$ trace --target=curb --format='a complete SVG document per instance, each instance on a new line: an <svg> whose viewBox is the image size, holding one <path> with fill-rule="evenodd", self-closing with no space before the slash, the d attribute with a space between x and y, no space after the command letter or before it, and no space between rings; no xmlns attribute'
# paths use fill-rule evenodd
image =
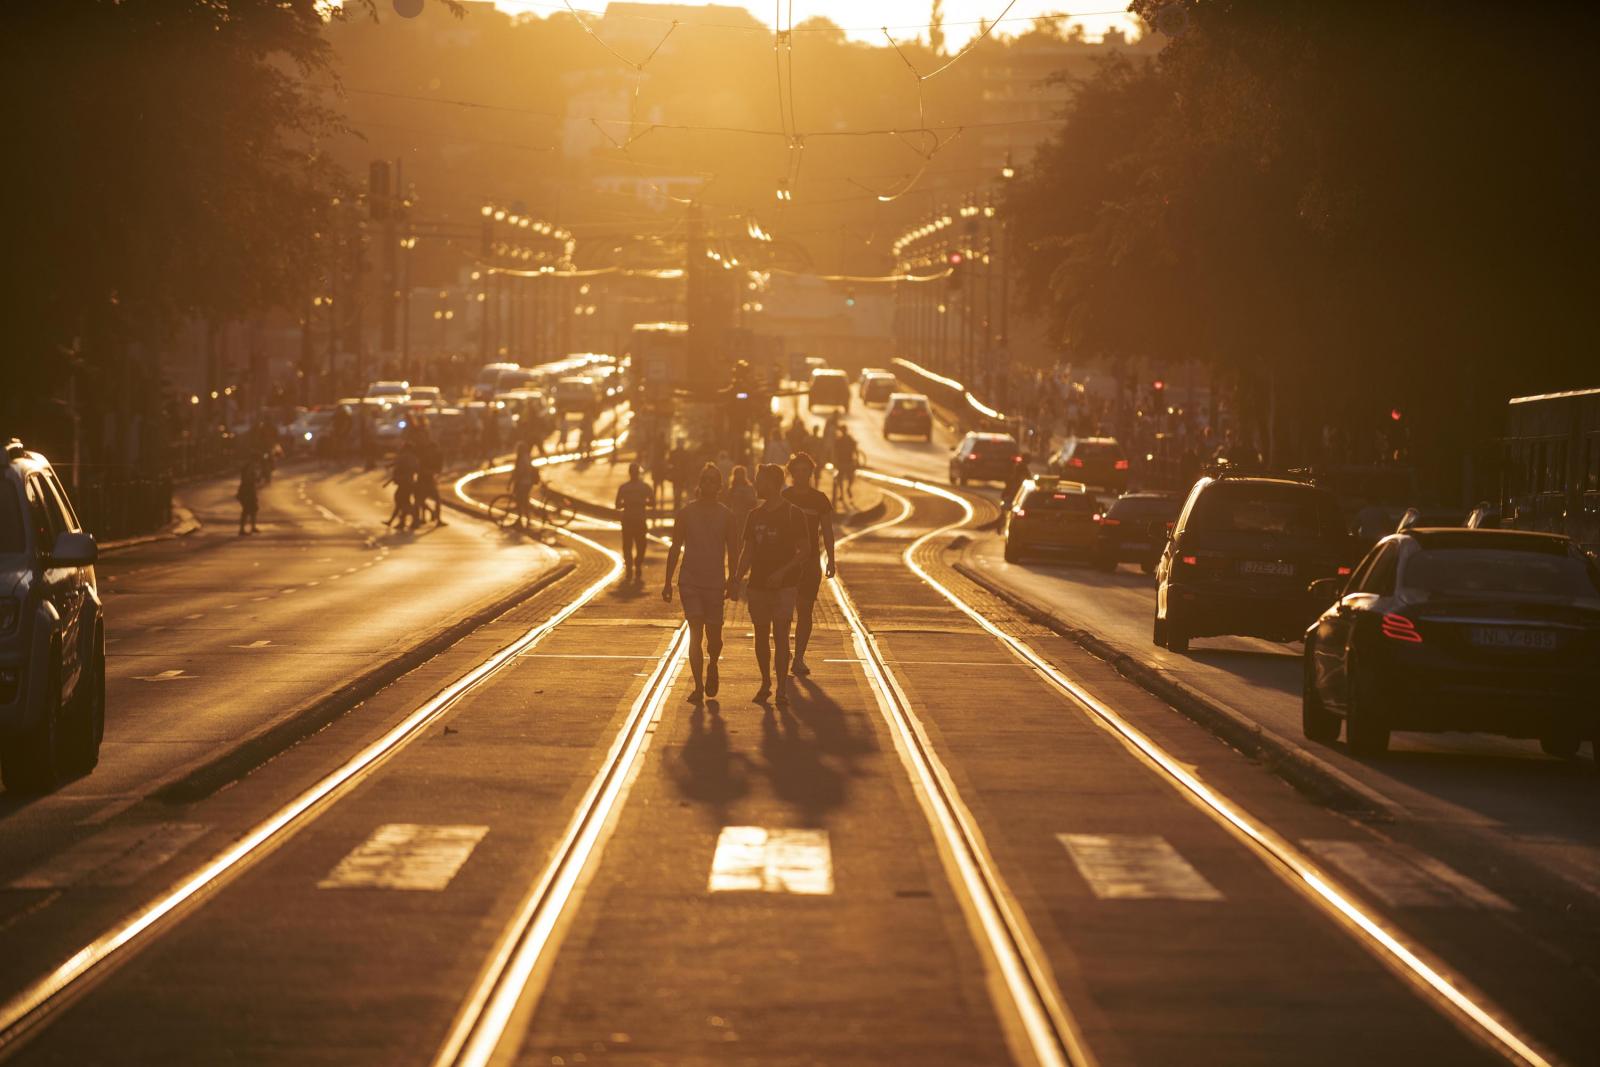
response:
<svg viewBox="0 0 1600 1067"><path fill-rule="evenodd" d="M1006 590L962 560L950 564L956 572L991 593L1033 621L1070 640L1246 756L1261 762L1267 769L1310 798L1344 814L1372 822L1391 822L1396 818L1392 802L1354 778L1268 730L1241 713L1162 673L1093 633L1076 626Z"/></svg>
<svg viewBox="0 0 1600 1067"><path fill-rule="evenodd" d="M326 727L403 676L442 653L474 631L569 575L577 565L569 558L529 584L499 598L336 689L304 705L242 741L232 749L150 792L147 797L172 804L193 803L240 779L298 743Z"/></svg>
<svg viewBox="0 0 1600 1067"><path fill-rule="evenodd" d="M111 553L145 544L188 536L201 528L202 524L188 509L175 503L172 507L174 518L165 529L149 534L97 543L97 553Z"/></svg>

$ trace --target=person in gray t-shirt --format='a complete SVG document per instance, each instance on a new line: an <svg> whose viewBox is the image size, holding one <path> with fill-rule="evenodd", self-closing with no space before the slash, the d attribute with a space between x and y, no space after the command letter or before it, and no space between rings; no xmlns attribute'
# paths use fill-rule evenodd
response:
<svg viewBox="0 0 1600 1067"><path fill-rule="evenodd" d="M676 514L662 597L670 603L672 595L672 581L681 557L683 566L679 579L680 602L690 630L690 665L696 684L689 701L699 704L704 697L715 697L719 688L718 661L722 645L723 604L738 551L739 540L733 513L717 499L724 483L718 466L707 462L700 473L696 498L682 506Z"/></svg>

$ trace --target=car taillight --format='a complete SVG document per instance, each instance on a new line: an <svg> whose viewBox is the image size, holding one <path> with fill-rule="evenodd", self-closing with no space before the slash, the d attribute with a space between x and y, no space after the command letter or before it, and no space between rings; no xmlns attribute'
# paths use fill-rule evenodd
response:
<svg viewBox="0 0 1600 1067"><path fill-rule="evenodd" d="M1348 576L1352 573L1352 568L1347 566L1339 566L1337 569L1337 576L1343 577Z"/></svg>
<svg viewBox="0 0 1600 1067"><path fill-rule="evenodd" d="M1080 457L1072 457L1067 460L1067 466L1077 468L1082 468L1084 465L1084 460Z"/></svg>
<svg viewBox="0 0 1600 1067"><path fill-rule="evenodd" d="M1180 558L1180 562L1185 565L1194 566L1198 565L1198 560L1196 556L1192 555L1185 555Z"/></svg>
<svg viewBox="0 0 1600 1067"><path fill-rule="evenodd" d="M1027 513L1025 509L1021 508L1016 508L1013 513L1015 518L1021 518L1025 517Z"/></svg>
<svg viewBox="0 0 1600 1067"><path fill-rule="evenodd" d="M968 454L965 458L965 462L974 462L978 458L976 454Z"/></svg>
<svg viewBox="0 0 1600 1067"><path fill-rule="evenodd" d="M1021 463L1024 457L1019 454L1012 457L1012 463Z"/></svg>
<svg viewBox="0 0 1600 1067"><path fill-rule="evenodd" d="M1385 637L1409 643L1422 643L1423 639L1412 620L1405 616L1393 613L1384 613L1381 625L1381 632Z"/></svg>
<svg viewBox="0 0 1600 1067"><path fill-rule="evenodd" d="M1107 515L1095 515L1095 521L1102 526L1115 526L1120 525L1121 520Z"/></svg>
<svg viewBox="0 0 1600 1067"><path fill-rule="evenodd" d="M1126 459L1119 459L1114 462L1114 470L1124 471L1129 469L1129 461Z"/></svg>

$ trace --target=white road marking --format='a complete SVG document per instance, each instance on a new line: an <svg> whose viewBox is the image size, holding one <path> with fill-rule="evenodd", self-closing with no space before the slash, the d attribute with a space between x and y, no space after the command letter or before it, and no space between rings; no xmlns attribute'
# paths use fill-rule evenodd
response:
<svg viewBox="0 0 1600 1067"><path fill-rule="evenodd" d="M331 581L338 580L344 576L341 574L334 574L329 576L327 580Z"/></svg>
<svg viewBox="0 0 1600 1067"><path fill-rule="evenodd" d="M238 604L228 604L223 606L223 610L232 610L237 608Z"/></svg>
<svg viewBox="0 0 1600 1067"><path fill-rule="evenodd" d="M184 669L169 669L160 672L154 675L146 676L135 676L135 680L156 682L154 681L161 681L174 680L182 678L193 677L185 675Z"/></svg>
<svg viewBox="0 0 1600 1067"><path fill-rule="evenodd" d="M11 889L57 889L78 886L127 886L159 867L207 830L205 824L163 822L159 823L117 827L100 831L51 857L8 884Z"/></svg>
<svg viewBox="0 0 1600 1067"><path fill-rule="evenodd" d="M1390 907L1457 907L1514 910L1509 902L1435 858L1396 845L1379 849L1357 842L1341 840L1309 840L1301 842L1309 852L1339 868Z"/></svg>
<svg viewBox="0 0 1600 1067"><path fill-rule="evenodd" d="M1155 835L1101 834L1063 834L1057 835L1096 897L1106 899L1220 901L1224 896L1197 871L1162 837Z"/></svg>
<svg viewBox="0 0 1600 1067"><path fill-rule="evenodd" d="M251 599L256 602L264 601L270 598L267 596L259 596Z"/></svg>
<svg viewBox="0 0 1600 1067"><path fill-rule="evenodd" d="M377 828L367 840L353 850L318 884L318 888L348 888L365 887L433 891L444 890L488 831L488 826L464 825L385 824Z"/></svg>
<svg viewBox="0 0 1600 1067"><path fill-rule="evenodd" d="M259 639L247 644L236 644L229 646L238 649L257 649L265 647L271 644L270 639Z"/></svg>
<svg viewBox="0 0 1600 1067"><path fill-rule="evenodd" d="M203 617L203 613L193 613L185 616L186 620L195 620Z"/></svg>
<svg viewBox="0 0 1600 1067"><path fill-rule="evenodd" d="M320 585L320 581L314 580L307 583L307 587L315 587Z"/></svg>
<svg viewBox="0 0 1600 1067"><path fill-rule="evenodd" d="M293 587L288 587L290 588L285 588L280 591L280 595L288 595L293 593L297 591L297 589Z"/></svg>
<svg viewBox="0 0 1600 1067"><path fill-rule="evenodd" d="M734 892L738 891L785 892L806 895L825 895L834 892L828 831L809 829L773 829L745 826L729 826L722 829L717 843L708 885L709 892Z"/></svg>

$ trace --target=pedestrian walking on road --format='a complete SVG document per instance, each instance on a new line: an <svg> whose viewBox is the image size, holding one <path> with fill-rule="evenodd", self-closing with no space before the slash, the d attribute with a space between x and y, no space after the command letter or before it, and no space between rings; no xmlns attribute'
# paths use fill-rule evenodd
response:
<svg viewBox="0 0 1600 1067"><path fill-rule="evenodd" d="M841 427L832 444L833 463L835 472L832 487L833 504L836 508L842 506L853 507L853 484L859 465L859 449L856 441L846 428Z"/></svg>
<svg viewBox="0 0 1600 1067"><path fill-rule="evenodd" d="M257 533L258 495L258 475L254 461L248 461L242 466L239 485L235 495L241 506L239 536Z"/></svg>
<svg viewBox="0 0 1600 1067"><path fill-rule="evenodd" d="M411 441L407 440L402 445L396 456L390 475L385 483L395 485L393 508L385 524L402 531L406 529L408 518L413 531L418 524L417 484L419 467L416 450Z"/></svg>
<svg viewBox="0 0 1600 1067"><path fill-rule="evenodd" d="M433 523L440 526L448 524L442 519L442 505L437 482L443 463L441 448L429 433L424 432L420 437L417 451L418 465L415 499L420 518L425 518L427 507L431 502Z"/></svg>
<svg viewBox="0 0 1600 1067"><path fill-rule="evenodd" d="M724 602L739 553L739 536L733 512L717 500L722 490L722 475L715 465L707 463L700 473L696 499L687 503L676 513L662 597L670 603L672 584L681 557L684 566L679 577L679 598L690 633L689 658L695 685L689 702L699 704L704 698L717 696L719 687L718 664L722 643Z"/></svg>
<svg viewBox="0 0 1600 1067"><path fill-rule="evenodd" d="M733 513L738 531L742 535L748 515L759 504L755 489L750 480L748 468L743 465L733 467L730 484L722 499Z"/></svg>
<svg viewBox="0 0 1600 1067"><path fill-rule="evenodd" d="M791 458L787 469L792 484L782 492L783 497L805 516L807 540L804 563L797 569L794 644L791 673L803 678L811 672L804 658L813 628L813 612L823 576L831 578L835 575L835 548L834 513L829 497L816 489L813 483L817 465L811 455L802 451ZM818 556L826 553L825 570Z"/></svg>
<svg viewBox="0 0 1600 1067"><path fill-rule="evenodd" d="M618 488L614 507L620 514L624 563L627 571L625 580L642 583L642 572L648 540L648 508L654 496L654 489L642 478L640 464L632 461L629 465L629 479Z"/></svg>
<svg viewBox="0 0 1600 1067"><path fill-rule="evenodd" d="M764 704L776 692L776 703L780 708L788 705L789 632L794 612L796 582L807 553L807 530L804 515L783 498L784 469L772 464L763 464L756 473L755 488L762 504L747 516L734 590L748 573L747 603L755 631L755 655L763 683L752 701Z"/></svg>

